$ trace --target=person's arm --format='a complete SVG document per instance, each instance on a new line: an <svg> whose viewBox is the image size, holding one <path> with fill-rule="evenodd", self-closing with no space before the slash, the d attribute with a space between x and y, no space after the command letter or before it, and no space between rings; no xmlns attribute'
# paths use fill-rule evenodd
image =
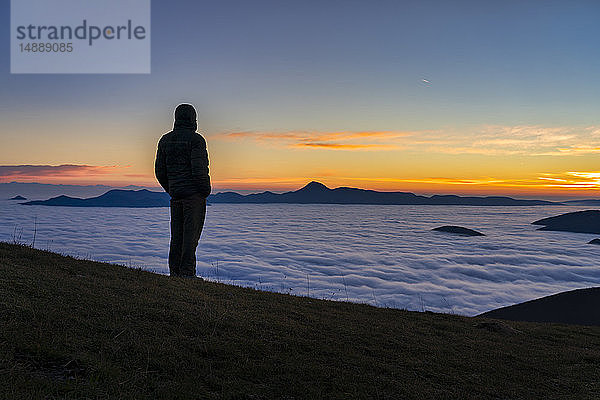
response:
<svg viewBox="0 0 600 400"><path fill-rule="evenodd" d="M168 182L166 162L166 158L160 142L159 142L157 150L156 158L155 163L155 175L159 183L168 194L169 188Z"/></svg>
<svg viewBox="0 0 600 400"><path fill-rule="evenodd" d="M206 142L202 136L198 134L198 137L193 140L191 146L191 166L193 179L198 186L205 197L208 197L211 191L209 172L209 162Z"/></svg>

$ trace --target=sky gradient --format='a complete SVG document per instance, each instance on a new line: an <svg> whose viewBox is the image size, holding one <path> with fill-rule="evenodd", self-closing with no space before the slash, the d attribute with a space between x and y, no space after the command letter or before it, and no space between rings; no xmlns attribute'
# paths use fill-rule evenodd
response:
<svg viewBox="0 0 600 400"><path fill-rule="evenodd" d="M9 0L1 0L0 83L0 182L20 181L28 182L129 185L154 185L153 164L157 140L172 127L174 106L187 101L198 107L199 130L208 141L214 190L292 190L317 179L331 187L349 186L381 190L412 191L416 193L499 194L528 197L597 197L600 186L600 95L599 4L593 1L415 2L314 1L292 2L264 1L152 1L152 73L148 75L10 75L10 23Z"/></svg>

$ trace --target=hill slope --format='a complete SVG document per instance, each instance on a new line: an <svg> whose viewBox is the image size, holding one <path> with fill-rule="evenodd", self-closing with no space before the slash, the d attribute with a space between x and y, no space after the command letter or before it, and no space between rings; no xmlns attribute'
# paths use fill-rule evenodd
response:
<svg viewBox="0 0 600 400"><path fill-rule="evenodd" d="M484 317L512 320L540 322L556 322L574 324L600 326L600 287L594 288L579 289L561 293L494 310L481 314Z"/></svg>
<svg viewBox="0 0 600 400"><path fill-rule="evenodd" d="M587 210L581 211L567 213L556 216L545 218L532 222L532 224L544 226L537 230L554 231L563 231L581 233L591 233L600 234L600 210Z"/></svg>
<svg viewBox="0 0 600 400"><path fill-rule="evenodd" d="M592 398L600 392L597 373L600 363L600 328L517 322L503 323L485 319L377 308L365 305L334 302L263 292L215 283L173 278L109 264L81 260L20 246L0 242L0 398L23 399L37 398L210 399L324 399L525 399Z"/></svg>

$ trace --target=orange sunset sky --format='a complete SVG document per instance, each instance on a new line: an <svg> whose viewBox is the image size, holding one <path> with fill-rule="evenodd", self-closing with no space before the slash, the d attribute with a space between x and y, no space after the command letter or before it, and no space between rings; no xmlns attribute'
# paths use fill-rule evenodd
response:
<svg viewBox="0 0 600 400"><path fill-rule="evenodd" d="M589 137L600 141L600 129L593 127L571 128L564 127L550 128L535 126L506 127L502 126L480 126L471 132L444 130L418 131L343 131L336 132L296 131L238 131L206 133L211 161L211 174L215 190L294 190L313 180L321 181L330 187L347 186L389 191L412 191L418 193L496 194L528 196L595 196L600 184L600 173L594 170L600 143L590 143ZM157 186L153 174L153 163L156 141L161 132L148 127L131 138L105 140L101 132L86 141L73 139L71 132L56 132L30 143L15 137L11 151L2 148L3 159L13 159L16 165L2 167L4 181L59 183ZM19 154L27 154L30 159L40 161L29 165L18 165ZM168 130L169 114L165 112L164 130ZM61 164L66 157L71 163Z"/></svg>

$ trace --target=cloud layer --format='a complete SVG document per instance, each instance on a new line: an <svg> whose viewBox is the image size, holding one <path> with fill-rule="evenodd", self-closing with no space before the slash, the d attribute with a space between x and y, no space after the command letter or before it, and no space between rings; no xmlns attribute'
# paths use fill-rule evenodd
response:
<svg viewBox="0 0 600 400"><path fill-rule="evenodd" d="M499 307L570 289L600 285L600 270L597 266L600 247L586 244L594 235L536 231L530 221L577 209L573 207L513 207L498 208L452 207L297 205L238 205L218 204L208 208L206 225L198 251L198 273L210 279L267 290L336 300L362 302L384 306L419 310L423 309L472 315ZM27 207L4 201L0 205L3 213L0 240L11 241L14 237L30 244L35 223L37 227L36 246L83 257L141 267L160 273L168 273L169 209L151 209L67 208L35 206ZM488 236L475 238L459 237L431 231L434 227L446 224L458 224L485 232Z"/></svg>

